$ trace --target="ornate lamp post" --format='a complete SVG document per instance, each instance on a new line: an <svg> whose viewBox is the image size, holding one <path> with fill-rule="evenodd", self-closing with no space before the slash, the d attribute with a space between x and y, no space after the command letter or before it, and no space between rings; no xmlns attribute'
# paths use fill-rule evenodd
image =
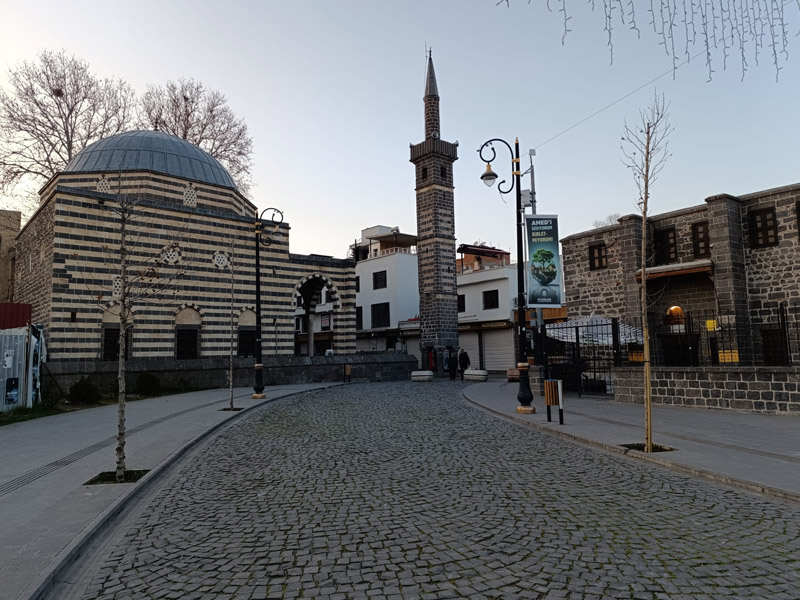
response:
<svg viewBox="0 0 800 600"><path fill-rule="evenodd" d="M516 221L518 298L517 303L517 328L519 348L519 357L517 366L519 373L519 390L517 398L520 404L517 408L517 413L534 413L536 408L531 405L532 399L529 376L529 367L527 359L527 321L526 314L525 281L526 276L523 243L523 232L524 217L521 198L519 146L518 137L513 148L505 141L496 137L484 143L478 150L480 158L486 163L486 170L481 178L487 186L492 186L498 175L491 170L491 163L496 157L496 152L492 143L499 142L506 146L511 154L511 165L513 178L510 184L504 189L505 180L501 180L498 185L498 190L503 194L508 194L514 189L516 193Z"/></svg>
<svg viewBox="0 0 800 600"><path fill-rule="evenodd" d="M255 378L253 399L265 399L263 379L261 319L261 297L260 274L260 245L267 247L273 243L273 236L280 236L279 227L283 220L283 212L276 208L265 208L258 216L254 223L255 237L255 269L256 319ZM263 230L265 224L271 227L272 231L263 236Z"/></svg>

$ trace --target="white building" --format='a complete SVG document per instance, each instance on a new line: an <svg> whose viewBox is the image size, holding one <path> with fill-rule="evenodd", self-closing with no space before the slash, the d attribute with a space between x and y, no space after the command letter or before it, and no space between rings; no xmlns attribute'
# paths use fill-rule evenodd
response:
<svg viewBox="0 0 800 600"><path fill-rule="evenodd" d="M419 296L416 247L416 236L402 233L395 227L375 226L362 230L360 239L350 246L351 256L356 259L356 352L377 352L394 349L403 350L419 359ZM460 256L455 262L457 277L459 344L469 355L472 367L502 374L516 366L517 352L514 323L517 294L517 265L511 262L509 252L484 245L462 245L457 248Z"/></svg>
<svg viewBox="0 0 800 600"><path fill-rule="evenodd" d="M517 272L516 265L491 264L484 260L478 269L471 268L457 275L458 294L459 345L469 354L472 367L503 373L516 366L516 358L514 328L514 307L517 291Z"/></svg>
<svg viewBox="0 0 800 600"><path fill-rule="evenodd" d="M417 318L419 310L419 295L416 248L416 236L399 232L399 228L378 225L362 230L360 239L350 246L351 255L356 261L356 327L357 333L356 350L362 352L392 350L407 350L409 354L419 355L418 348L404 345L399 329L399 323Z"/></svg>

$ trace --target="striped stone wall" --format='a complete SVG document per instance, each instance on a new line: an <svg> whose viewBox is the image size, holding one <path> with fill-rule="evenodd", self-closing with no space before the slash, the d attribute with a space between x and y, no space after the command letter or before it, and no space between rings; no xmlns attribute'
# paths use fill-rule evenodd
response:
<svg viewBox="0 0 800 600"><path fill-rule="evenodd" d="M115 278L119 276L120 232L116 193L135 199L136 207L128 228L129 260L142 266L130 276L142 278L142 285L135 288L140 298L134 302L131 358L174 358L176 351L176 318L187 309L200 318L200 358L229 355L232 317L237 328L240 316L255 309L255 265L254 206L234 191L139 171L105 179L84 174L64 174L55 177L44 189L44 206L19 234L15 301L34 304L34 320L45 324L50 361L95 361L103 357L103 329L115 324ZM322 278L339 300L333 316L337 338L337 353L355 352L355 305L354 268L353 261L289 254L289 226L283 223L270 246L260 248L263 349L265 355L290 355L294 353L294 297L300 281L313 275Z"/></svg>

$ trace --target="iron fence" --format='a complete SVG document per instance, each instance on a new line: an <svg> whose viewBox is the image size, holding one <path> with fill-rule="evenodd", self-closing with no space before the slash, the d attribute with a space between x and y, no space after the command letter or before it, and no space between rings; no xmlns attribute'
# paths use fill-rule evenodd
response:
<svg viewBox="0 0 800 600"><path fill-rule="evenodd" d="M777 366L791 366L800 360L800 306L777 303L762 308L750 315L749 326L727 315L698 311L687 312L677 317L650 315L648 319L649 327L651 364L659 366L754 365ZM630 328L639 332L639 338L621 350L622 362L634 363L643 361L643 345L641 331L641 319L628 320Z"/></svg>
<svg viewBox="0 0 800 600"><path fill-rule="evenodd" d="M751 313L748 325L729 316L699 311L672 313L664 317L649 315L650 362L653 366L694 367L714 365L728 366L745 365L790 366L800 363L800 304L774 303ZM640 318L622 319L600 317L591 317L543 326L535 344L537 363L545 366L545 377L562 380L568 392L614 394L613 366L642 364L644 360L643 330Z"/></svg>

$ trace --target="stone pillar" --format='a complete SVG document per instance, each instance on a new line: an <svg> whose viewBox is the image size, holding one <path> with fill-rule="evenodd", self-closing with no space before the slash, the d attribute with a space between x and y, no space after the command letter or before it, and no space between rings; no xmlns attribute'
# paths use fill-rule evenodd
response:
<svg viewBox="0 0 800 600"><path fill-rule="evenodd" d="M739 198L726 194L721 194L707 198L711 258L714 265L713 281L717 300L718 324L735 343L738 350L740 364L753 364L752 334L748 305L748 295L745 268L745 254L741 202Z"/></svg>
<svg viewBox="0 0 800 600"><path fill-rule="evenodd" d="M314 313L309 312L307 315L307 342L308 346L307 351L307 356L312 357L314 356L314 331L315 317Z"/></svg>
<svg viewBox="0 0 800 600"><path fill-rule="evenodd" d="M640 291L639 282L637 278L641 271L641 233L642 217L638 215L627 215L619 220L620 226L618 241L621 247L619 253L620 260L622 265L622 285L619 292L623 297L623 304L622 319L629 321L633 319L638 321L641 314Z"/></svg>

